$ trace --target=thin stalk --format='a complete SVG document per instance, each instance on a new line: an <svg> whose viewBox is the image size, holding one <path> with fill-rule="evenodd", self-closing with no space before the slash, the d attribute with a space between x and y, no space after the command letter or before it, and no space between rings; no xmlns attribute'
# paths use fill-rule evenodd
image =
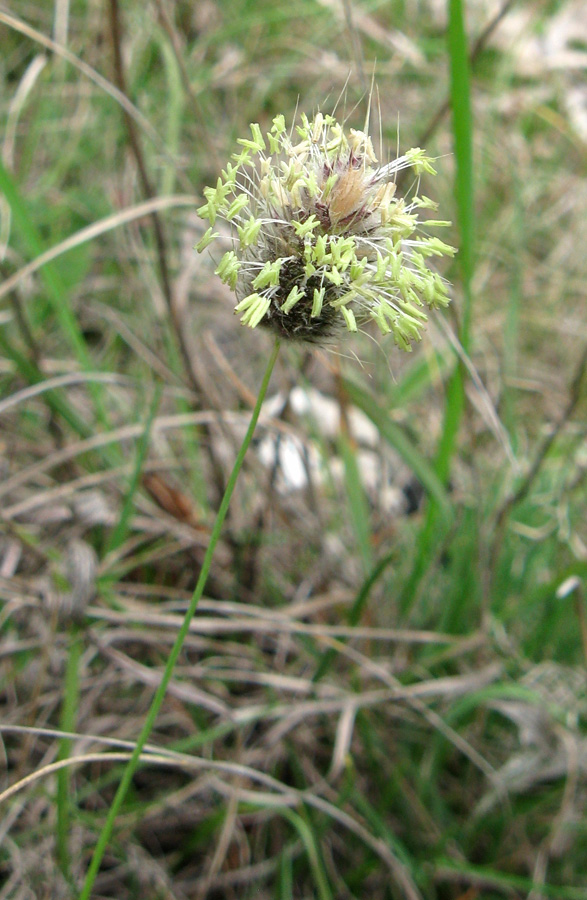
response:
<svg viewBox="0 0 587 900"><path fill-rule="evenodd" d="M89 900L96 877L105 851L112 834L117 817L139 762L141 754L152 730L192 620L206 584L214 553L246 453L252 439L279 350L280 342L276 341L265 372L247 432L239 450L216 517L198 580L188 608L174 644L172 648L160 683L154 697L130 759L127 764L98 840L80 895L78 900Z"/></svg>

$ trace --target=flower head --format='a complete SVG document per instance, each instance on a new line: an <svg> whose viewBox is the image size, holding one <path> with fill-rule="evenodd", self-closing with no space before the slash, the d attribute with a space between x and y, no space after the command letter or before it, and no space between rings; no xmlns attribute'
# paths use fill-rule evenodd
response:
<svg viewBox="0 0 587 900"><path fill-rule="evenodd" d="M333 116L318 114L310 121L304 114L294 133L287 131L283 115L275 117L270 132L263 136L259 124L251 124L251 137L237 141L242 148L222 172L215 187L204 188L207 203L198 211L211 225L196 248L201 251L220 235L212 231L217 217L231 224L234 248L225 253L215 271L235 293L242 324L249 327L268 326L281 337L317 343L335 334L342 326L351 331L372 318L383 334L392 333L398 346L409 351L428 318L423 307L436 308L449 303L445 281L427 265L430 257L454 254L454 249L437 238L421 232L420 209L436 209L434 202L416 192L407 199L397 198L395 178L399 171L410 166L417 177L424 171L435 175L431 160L418 148L386 164L379 166L369 135L352 129L347 134ZM428 219L426 229L450 223Z"/></svg>

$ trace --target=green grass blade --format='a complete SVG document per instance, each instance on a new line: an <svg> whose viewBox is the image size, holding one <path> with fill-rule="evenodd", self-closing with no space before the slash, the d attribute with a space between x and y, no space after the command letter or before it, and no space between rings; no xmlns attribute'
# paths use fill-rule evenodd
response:
<svg viewBox="0 0 587 900"><path fill-rule="evenodd" d="M2 326L0 326L0 349L14 364L17 370L30 385L38 384L44 382L44 376L33 362L23 354L8 340ZM52 410L60 415L81 438L89 438L93 432L89 425L84 422L65 399L60 391L51 390L43 393L45 400Z"/></svg>
<svg viewBox="0 0 587 900"><path fill-rule="evenodd" d="M394 406L401 408L406 407L428 389L433 381L437 381L444 376L450 376L456 363L456 358L451 348L435 353L433 358L424 353L415 359L404 372L397 376L397 381L390 389L390 393Z"/></svg>
<svg viewBox="0 0 587 900"><path fill-rule="evenodd" d="M90 359L85 342L72 312L67 302L67 291L55 266L48 262L39 272L56 316L78 359L86 368L90 368ZM0 187L10 205L13 219L33 256L39 256L45 251L38 233L27 210L25 202L21 195L15 182L0 160Z"/></svg>
<svg viewBox="0 0 587 900"><path fill-rule="evenodd" d="M341 434L338 443L340 453L344 464L345 482L349 510L359 549L363 562L364 572L368 573L373 567L373 555L371 541L371 534L369 509L359 470L356 452L350 441L345 435Z"/></svg>
<svg viewBox="0 0 587 900"><path fill-rule="evenodd" d="M278 888L277 893L278 900L290 900L293 896L293 870L291 856L284 850L281 854L280 860Z"/></svg>
<svg viewBox="0 0 587 900"><path fill-rule="evenodd" d="M452 518L452 506L447 491L436 473L399 426L391 420L386 409L380 406L370 393L349 379L344 379L344 388L353 404L363 411L377 428L382 437L396 450L420 482L431 499L435 502L442 517L448 523Z"/></svg>
<svg viewBox="0 0 587 900"><path fill-rule="evenodd" d="M468 353L470 345L472 302L471 287L474 265L474 223L473 146L473 122L471 109L469 75L469 58L462 0L448 0L449 17L447 41L450 69L450 95L452 111L453 136L456 165L455 189L457 212L457 224L460 238L458 257L461 275L463 302L459 339L463 352ZM443 429L435 460L435 474L443 485L447 485L465 403L464 381L465 375L463 365L458 364L447 384ZM405 613L412 606L415 591L428 566L436 558L433 549L445 535L440 519L437 498L432 496L418 541L418 554L411 573L402 593L401 608Z"/></svg>
<svg viewBox="0 0 587 900"><path fill-rule="evenodd" d="M313 832L307 821L298 814L284 806L281 811L282 815L288 820L298 833L304 845L310 864L317 890L317 895L318 900L333 900L333 896L329 886L320 857L319 845Z"/></svg>
<svg viewBox="0 0 587 900"><path fill-rule="evenodd" d="M358 625L371 591L376 583L383 575L392 562L395 556L395 551L383 557L366 577L353 603L346 616L347 623L352 626ZM312 680L315 684L321 680L330 669L337 654L336 650L330 646L323 654Z"/></svg>
<svg viewBox="0 0 587 900"><path fill-rule="evenodd" d="M83 369L89 372L92 368L92 361L83 336L73 313L69 305L67 289L56 267L50 263L46 263L40 270L40 275L46 290L48 298L54 313L70 346ZM32 256L39 256L45 251L37 229L30 216L25 202L15 182L0 158L0 189L4 194L10 207L14 222L21 233ZM108 426L108 420L102 401L102 394L99 386L90 384L89 387L98 417L103 425Z"/></svg>
<svg viewBox="0 0 587 900"><path fill-rule="evenodd" d="M464 353L469 353L472 306L471 286L474 264L474 221L473 144L473 124L471 108L469 76L469 54L465 28L463 3L459 0L449 0L448 47L450 67L450 95L451 99L454 149L456 165L455 189L457 210L457 222L460 240L458 259L461 273L463 296L463 305L460 328L458 336ZM438 475L445 484L448 477L464 406L464 369L458 365L448 385L443 432L437 454L436 469Z"/></svg>
<svg viewBox="0 0 587 900"><path fill-rule="evenodd" d="M521 893L525 896L541 896L553 900L587 900L587 888L581 887L566 887L559 885L551 885L542 882L538 883L529 878L513 874L503 874L497 870L487 867L455 863L454 859L436 859L433 864L436 870L461 875L463 883L480 884L486 885L488 890L492 887L501 896L513 895Z"/></svg>
<svg viewBox="0 0 587 900"><path fill-rule="evenodd" d="M474 269L475 216L474 209L473 124L471 105L469 75L469 55L464 16L464 5L461 0L449 0L448 46L450 65L450 89L456 174L455 186L457 207L457 221L460 237L458 260L461 271L464 297L461 327L459 337L464 351L468 353L470 342L472 307L471 285Z"/></svg>

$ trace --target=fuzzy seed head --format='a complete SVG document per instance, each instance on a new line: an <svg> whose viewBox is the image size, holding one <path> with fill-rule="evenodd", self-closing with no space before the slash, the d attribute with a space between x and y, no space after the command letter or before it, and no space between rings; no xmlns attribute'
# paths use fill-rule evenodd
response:
<svg viewBox="0 0 587 900"><path fill-rule="evenodd" d="M347 133L333 117L319 113L310 121L304 114L294 132L287 131L283 115L274 118L271 130L265 136L257 123L251 124L251 137L238 140L241 149L222 172L215 187L204 188L205 204L198 213L211 224L197 247L200 252L220 236L212 230L217 218L230 223L234 248L225 253L215 271L235 293L242 324L254 328L260 325L272 329L279 337L315 343L330 339L342 329L352 331L372 319L383 334L393 333L396 344L407 351L419 339L427 317L424 309L448 305L447 283L427 265L431 256L454 255L454 248L420 230L450 224L439 220L420 222L420 209L436 209L434 202L413 192L408 200L396 197L395 177L404 168L413 168L417 182L421 172L435 173L431 160L418 147L387 164L379 165L369 135L352 129Z"/></svg>

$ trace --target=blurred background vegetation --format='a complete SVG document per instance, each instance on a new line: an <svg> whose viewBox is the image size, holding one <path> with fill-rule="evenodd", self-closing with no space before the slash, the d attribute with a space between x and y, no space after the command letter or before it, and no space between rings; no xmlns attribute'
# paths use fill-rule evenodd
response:
<svg viewBox="0 0 587 900"><path fill-rule="evenodd" d="M324 350L283 347L263 419L236 492L208 584L151 739L152 760L138 770L94 887L95 898L367 898L441 900L587 898L587 544L586 431L587 13L582 0L464 3L467 48L457 32L461 5L455 0L355 0L150 0L16 0L0 6L0 750L0 803L0 899L76 898L132 740L137 736L197 578L209 531L271 347L270 336L240 328L212 259L191 249L205 229L195 210L250 123L337 107L353 127L363 126L374 72L373 130L386 155L423 145L436 158L439 175L423 188L454 223L446 239L462 249L441 271L454 284L453 303L410 356L368 333ZM461 63L465 49L470 55L470 99Z"/></svg>

